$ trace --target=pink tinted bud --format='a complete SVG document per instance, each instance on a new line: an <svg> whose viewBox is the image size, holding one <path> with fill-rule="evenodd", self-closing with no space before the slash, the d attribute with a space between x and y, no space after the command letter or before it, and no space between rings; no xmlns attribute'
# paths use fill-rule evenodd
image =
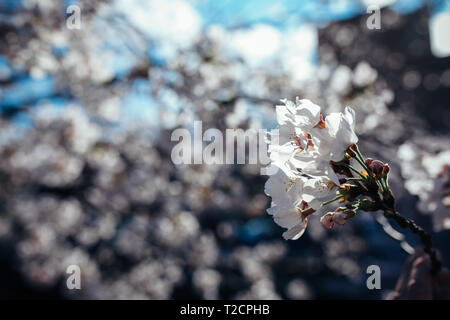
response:
<svg viewBox="0 0 450 320"><path fill-rule="evenodd" d="M382 173L383 171L384 164L381 161L377 160L373 160L369 166L369 167L374 174L377 175Z"/></svg>
<svg viewBox="0 0 450 320"><path fill-rule="evenodd" d="M368 158L365 160L365 164L369 167L370 167L370 165L373 161L373 159L372 158Z"/></svg>
<svg viewBox="0 0 450 320"><path fill-rule="evenodd" d="M347 216L345 212L340 211L335 213L334 214L332 218L333 222L339 225L344 225L346 221L346 218Z"/></svg>
<svg viewBox="0 0 450 320"><path fill-rule="evenodd" d="M383 172L384 174L388 174L390 170L390 168L388 164L385 164L383 168Z"/></svg>
<svg viewBox="0 0 450 320"><path fill-rule="evenodd" d="M325 229L329 229L333 228L334 224L333 219L333 214L332 212L328 212L328 213L321 217L320 222L323 228L324 227Z"/></svg>

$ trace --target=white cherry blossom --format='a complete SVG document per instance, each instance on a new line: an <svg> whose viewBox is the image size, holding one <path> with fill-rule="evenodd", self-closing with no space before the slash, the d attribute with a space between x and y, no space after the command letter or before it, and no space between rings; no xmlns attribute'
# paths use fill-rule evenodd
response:
<svg viewBox="0 0 450 320"><path fill-rule="evenodd" d="M301 194L302 195L305 178L298 176L289 176L282 170L276 170L276 173L270 176L265 186L265 193L273 198L271 207L267 210L269 214L273 216L275 222L280 226L289 229L282 235L286 239L297 239L303 234L307 224L307 215L302 213L302 209L306 209L306 204L302 200Z"/></svg>
<svg viewBox="0 0 450 320"><path fill-rule="evenodd" d="M300 171L306 174L314 176L326 176L335 183L339 185L339 180L330 165L330 161L338 161L342 160L348 147L358 141L358 139L354 131L354 111L348 106L343 113L331 113L324 120L320 107L305 99L301 100L297 98L296 103L288 100L282 100L286 105L277 106L277 120L279 124L278 132L272 135L277 135L276 143L270 145L269 149L271 160L284 170Z"/></svg>
<svg viewBox="0 0 450 320"><path fill-rule="evenodd" d="M265 189L266 194L272 197L272 204L268 212L279 226L289 229L282 234L285 239L298 239L305 231L308 221L308 215L315 213L321 213L324 204L336 197L336 192L340 184L338 175L334 171L330 162L343 160L347 148L358 141L354 128L355 113L348 106L343 113L332 113L324 118L320 107L306 99L301 100L297 98L295 103L288 100L281 100L285 105L276 106L278 129L272 136L272 141L277 141L269 146L270 157L273 167L277 169L275 174L271 175L266 184Z"/></svg>
<svg viewBox="0 0 450 320"><path fill-rule="evenodd" d="M346 107L344 113L332 113L327 116L325 120L327 131L331 135L330 144L330 160L335 161L339 161L343 159L345 152L349 146L358 142L358 138L354 132L355 120L355 113L353 109L349 107Z"/></svg>
<svg viewBox="0 0 450 320"><path fill-rule="evenodd" d="M265 193L273 198L271 207L267 210L269 214L273 216L275 222L280 226L289 229L282 235L286 239L298 239L305 231L308 221L308 216L321 211L322 203L333 198L336 194L337 186L330 180L326 177L321 177L309 179L299 175L288 175L282 170L276 170L276 173L270 176L265 186Z"/></svg>

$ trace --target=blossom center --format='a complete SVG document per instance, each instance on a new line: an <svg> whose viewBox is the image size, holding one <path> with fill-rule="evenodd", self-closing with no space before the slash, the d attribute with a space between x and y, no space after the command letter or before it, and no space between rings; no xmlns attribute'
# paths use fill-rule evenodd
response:
<svg viewBox="0 0 450 320"><path fill-rule="evenodd" d="M316 127L321 129L325 128L326 124L323 118L323 114L321 112L320 114L320 119L318 123L313 127L317 128Z"/></svg>
<svg viewBox="0 0 450 320"><path fill-rule="evenodd" d="M302 221L306 221L308 216L314 213L315 211L311 206L310 208L308 204L306 201L302 200L300 204L296 208L299 214L301 215Z"/></svg>
<svg viewBox="0 0 450 320"><path fill-rule="evenodd" d="M298 135L294 134L293 137L294 141L292 142L299 147L299 150L296 152L298 153L302 152L304 150L308 151L309 147L315 148L313 147L315 146L312 140L312 136L309 133L305 132L303 134L303 140L305 141L302 141L302 137Z"/></svg>

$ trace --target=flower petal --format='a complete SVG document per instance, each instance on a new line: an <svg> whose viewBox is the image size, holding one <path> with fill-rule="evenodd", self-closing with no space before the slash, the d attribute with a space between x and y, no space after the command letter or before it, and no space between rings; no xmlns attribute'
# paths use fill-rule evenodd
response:
<svg viewBox="0 0 450 320"><path fill-rule="evenodd" d="M287 231L282 234L283 238L287 240L296 240L301 237L304 233L306 229L307 224L307 220L305 220L304 224L303 222L291 228Z"/></svg>

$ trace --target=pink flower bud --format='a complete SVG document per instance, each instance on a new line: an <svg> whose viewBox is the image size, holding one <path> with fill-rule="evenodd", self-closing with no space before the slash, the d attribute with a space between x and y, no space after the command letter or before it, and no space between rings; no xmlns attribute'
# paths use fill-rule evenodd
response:
<svg viewBox="0 0 450 320"><path fill-rule="evenodd" d="M387 164L385 164L383 168L383 174L387 175L389 173L390 169L389 165Z"/></svg>
<svg viewBox="0 0 450 320"><path fill-rule="evenodd" d="M345 212L340 211L335 213L334 212L332 219L333 222L339 225L344 225L346 221L347 216Z"/></svg>
<svg viewBox="0 0 450 320"><path fill-rule="evenodd" d="M381 161L377 160L373 160L369 166L370 170L376 175L378 175L382 173L384 165Z"/></svg>
<svg viewBox="0 0 450 320"><path fill-rule="evenodd" d="M329 212L328 213L321 217L320 222L323 228L324 227L325 229L329 229L333 228L334 224L333 219L333 214L335 213Z"/></svg>
<svg viewBox="0 0 450 320"><path fill-rule="evenodd" d="M365 164L369 167L370 167L370 165L373 161L373 159L372 158L368 158L365 160Z"/></svg>

